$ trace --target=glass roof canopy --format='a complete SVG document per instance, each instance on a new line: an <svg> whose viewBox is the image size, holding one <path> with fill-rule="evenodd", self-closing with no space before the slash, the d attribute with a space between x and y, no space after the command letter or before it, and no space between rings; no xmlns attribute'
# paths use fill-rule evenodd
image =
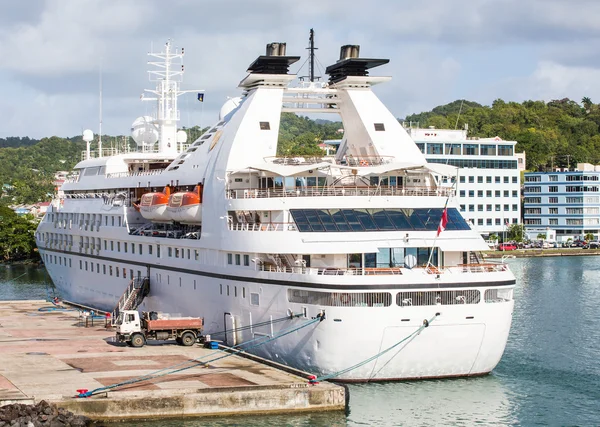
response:
<svg viewBox="0 0 600 427"><path fill-rule="evenodd" d="M300 232L353 232L376 231L436 231L444 209L422 208L420 209L291 209L290 212ZM445 230L470 230L470 227L455 208L448 208L448 222Z"/></svg>

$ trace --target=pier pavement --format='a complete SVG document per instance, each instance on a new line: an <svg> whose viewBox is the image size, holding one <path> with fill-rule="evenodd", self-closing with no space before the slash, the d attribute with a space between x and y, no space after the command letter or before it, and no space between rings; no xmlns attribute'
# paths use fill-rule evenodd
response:
<svg viewBox="0 0 600 427"><path fill-rule="evenodd" d="M149 341L145 347L135 348L113 342L114 332L106 328L104 320L96 319L93 326L86 327L78 311L40 311L53 305L43 301L1 301L0 306L0 406L11 403L36 403L42 400L52 402L77 414L100 420L114 420L252 413L276 413L297 411L344 410L346 401L345 388L329 383L309 385L306 378L239 356L232 356L177 373L125 386L85 398L76 398L77 390L91 390L146 375L168 367L216 352L198 345L187 347L179 346L172 342Z"/></svg>

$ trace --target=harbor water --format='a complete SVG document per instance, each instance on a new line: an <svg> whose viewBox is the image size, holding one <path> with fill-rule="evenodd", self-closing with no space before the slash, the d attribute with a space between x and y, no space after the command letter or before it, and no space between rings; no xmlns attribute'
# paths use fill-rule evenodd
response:
<svg viewBox="0 0 600 427"><path fill-rule="evenodd" d="M509 263L517 278L513 324L505 353L500 363L491 375L477 378L349 385L350 398L349 413L309 413L290 415L229 417L202 419L167 420L118 424L123 427L140 426L156 427L242 426L339 426L454 425L458 426L535 425L600 425L600 257L562 257L511 259ZM0 300L47 298L48 291L45 284L46 276L43 269L20 266L0 266Z"/></svg>

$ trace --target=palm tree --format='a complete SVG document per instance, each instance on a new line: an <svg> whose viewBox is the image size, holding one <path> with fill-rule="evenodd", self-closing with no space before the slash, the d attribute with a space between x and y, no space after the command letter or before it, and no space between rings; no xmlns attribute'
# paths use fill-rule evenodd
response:
<svg viewBox="0 0 600 427"><path fill-rule="evenodd" d="M593 104L590 98L588 97L583 97L581 103L582 101L583 106L587 113L589 113L590 112L593 105Z"/></svg>

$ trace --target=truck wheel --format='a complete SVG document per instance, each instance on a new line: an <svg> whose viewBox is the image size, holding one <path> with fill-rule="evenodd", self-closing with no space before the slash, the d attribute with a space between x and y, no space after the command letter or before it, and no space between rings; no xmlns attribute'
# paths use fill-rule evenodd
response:
<svg viewBox="0 0 600 427"><path fill-rule="evenodd" d="M183 334L181 338L181 341L184 346L189 346L193 345L196 341L196 337L194 333L188 331Z"/></svg>
<svg viewBox="0 0 600 427"><path fill-rule="evenodd" d="M135 334L131 336L131 345L134 347L138 347L136 348L142 347L145 345L146 341L143 335L138 333Z"/></svg>

